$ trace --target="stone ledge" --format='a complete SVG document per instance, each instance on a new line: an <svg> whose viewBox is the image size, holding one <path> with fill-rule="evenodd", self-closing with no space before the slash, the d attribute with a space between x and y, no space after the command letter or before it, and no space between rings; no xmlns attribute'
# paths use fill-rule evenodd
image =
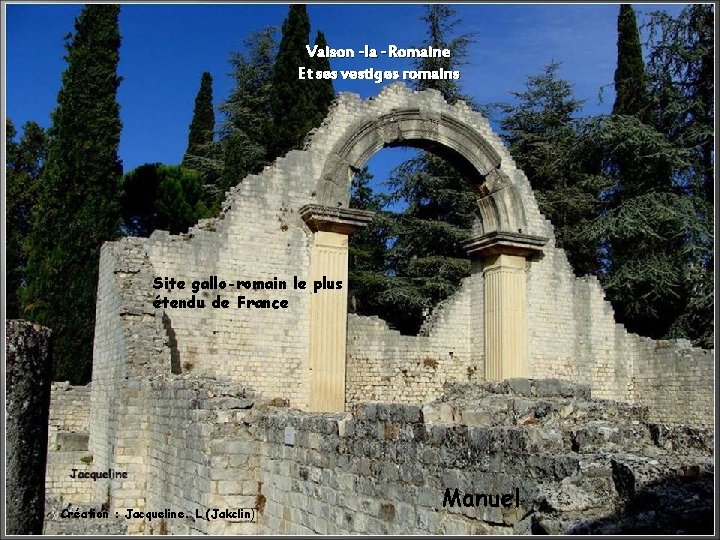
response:
<svg viewBox="0 0 720 540"><path fill-rule="evenodd" d="M302 218L312 231L334 232L344 234L350 234L358 228L367 226L371 221L376 212L362 210L343 208L337 208L314 204L302 206L299 211Z"/></svg>
<svg viewBox="0 0 720 540"><path fill-rule="evenodd" d="M550 240L546 237L537 236L519 233L494 231L489 233L471 238L463 242L463 246L470 256L482 259L496 255L504 254L511 255L523 256L527 257L542 252L541 248Z"/></svg>

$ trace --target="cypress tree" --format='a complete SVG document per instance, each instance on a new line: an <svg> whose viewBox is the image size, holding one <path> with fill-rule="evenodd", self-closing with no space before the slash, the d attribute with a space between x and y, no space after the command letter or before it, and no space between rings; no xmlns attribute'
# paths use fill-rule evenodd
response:
<svg viewBox="0 0 720 540"><path fill-rule="evenodd" d="M28 282L23 298L26 315L31 320L53 329L54 379L80 383L89 382L91 371L99 254L101 245L119 235L118 191L122 168L117 154L121 128L116 92L121 80L117 75L118 53L121 39L118 27L119 5L91 4L84 7L75 21L75 32L66 38L67 67L63 75L57 106L53 113L48 157L41 177L28 258Z"/></svg>
<svg viewBox="0 0 720 540"><path fill-rule="evenodd" d="M220 198L220 190L218 186L218 181L222 172L221 160L218 155L219 151L218 145L214 141L215 118L213 106L212 85L212 78L210 72L204 72L201 77L201 82L199 90L196 96L192 120L189 128L188 143L187 149L182 162L183 167L197 171L203 180L203 200L206 207L215 210Z"/></svg>
<svg viewBox="0 0 720 540"><path fill-rule="evenodd" d="M201 77L201 84L195 100L193 115L189 129L188 144L183 161L183 166L189 166L188 160L192 156L203 156L207 150L207 146L213 142L213 138L215 123L215 117L213 108L212 85L212 78L210 72L204 72Z"/></svg>
<svg viewBox="0 0 720 540"><path fill-rule="evenodd" d="M299 147L306 133L311 129L314 115L311 99L310 85L307 80L298 80L298 67L308 66L308 56L305 47L309 41L310 24L305 4L294 4L289 7L289 13L282 26L282 35L272 77L271 105L274 124L274 132L272 154L276 157L284 154L290 149Z"/></svg>
<svg viewBox="0 0 720 540"><path fill-rule="evenodd" d="M613 109L613 114L624 115L635 115L642 119L648 105L647 83L641 45L634 10L630 4L622 4L619 11L617 27L618 35L617 43L618 59L614 79L616 98Z"/></svg>
<svg viewBox="0 0 720 540"><path fill-rule="evenodd" d="M674 323L686 308L685 273L686 263L684 253L687 247L687 223L692 220L693 208L672 178L682 169L683 157L657 123L657 116L651 109L646 76L634 13L630 6L622 5L618 19L618 64L615 76L616 98L612 116L597 119L595 128L589 134L606 160L605 172L612 182L612 188L605 192L606 207L590 231L601 247L605 264L600 277L618 318L631 331L654 338L667 337Z"/></svg>
<svg viewBox="0 0 720 540"><path fill-rule="evenodd" d="M330 105L335 97L335 91L331 79L313 79L314 92L315 116L313 120L313 127L319 126L322 122L327 114ZM331 66L328 57L312 57L311 68L317 71L331 71ZM323 49L328 45L324 33L318 30L314 44L318 50Z"/></svg>
<svg viewBox="0 0 720 540"><path fill-rule="evenodd" d="M313 68L318 60L309 57L305 46L309 44L310 24L305 4L292 4L289 9L289 13L282 26L282 35L272 77L271 107L274 126L273 144L271 158L285 154L291 149L301 147L305 137L312 128L317 126L325 115L330 101L326 83L309 79L299 80L299 67Z"/></svg>

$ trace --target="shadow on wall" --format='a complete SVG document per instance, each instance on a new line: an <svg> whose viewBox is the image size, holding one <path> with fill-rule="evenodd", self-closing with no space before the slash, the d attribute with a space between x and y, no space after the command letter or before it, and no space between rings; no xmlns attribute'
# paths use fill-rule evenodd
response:
<svg viewBox="0 0 720 540"><path fill-rule="evenodd" d="M609 535L628 534L636 535L645 534L669 534L690 535L713 534L714 520L713 504L714 482L714 474L704 473L695 468L691 468L683 475L667 476L652 482L635 493L631 482L626 486L628 499L621 510L609 516L576 524L565 530L566 534L605 534Z"/></svg>

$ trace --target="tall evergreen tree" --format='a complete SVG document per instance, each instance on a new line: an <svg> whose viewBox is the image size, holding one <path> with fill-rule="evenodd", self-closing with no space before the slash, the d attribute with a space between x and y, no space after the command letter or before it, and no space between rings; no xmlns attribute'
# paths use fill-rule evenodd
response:
<svg viewBox="0 0 720 540"><path fill-rule="evenodd" d="M691 201L693 210L689 213L685 236L687 243L684 252L687 262L682 276L688 301L685 311L677 318L669 332L670 337L689 337L697 344L710 348L714 341L714 245L714 87L713 83L714 53L714 10L711 4L694 4L683 9L676 18L664 12L652 12L648 26L650 38L648 72L652 105L657 126L682 153L682 166L674 172L675 183L686 199Z"/></svg>
<svg viewBox="0 0 720 540"><path fill-rule="evenodd" d="M208 72L204 72L201 77L201 84L195 100L192 120L189 128L188 145L183 160L183 165L192 167L193 158L199 157L202 158L207 151L207 147L213 142L215 125L215 118L213 106L212 81L212 75Z"/></svg>
<svg viewBox="0 0 720 540"><path fill-rule="evenodd" d="M235 85L229 97L219 108L226 117L221 128L221 137L220 142L224 158L221 188L221 193L240 182L248 174L256 173L269 162L272 137L272 114L270 97L272 92L272 73L277 52L276 31L274 27L268 27L251 35L245 42L246 52L233 53L231 57L232 75Z"/></svg>
<svg viewBox="0 0 720 540"><path fill-rule="evenodd" d="M328 109L335 97L335 91L331 79L313 79L312 84L315 88L313 89L314 99L315 116L312 123L313 127L319 126L327 115ZM326 72L332 69L328 58L324 57L314 56L310 64L311 68L317 71L321 71ZM314 44L319 51L328 46L324 33L318 30Z"/></svg>
<svg viewBox="0 0 720 540"><path fill-rule="evenodd" d="M310 23L305 4L292 4L289 8L289 13L282 26L282 35L272 77L271 104L275 129L272 152L274 157L282 155L291 149L299 147L304 137L311 128L315 115L311 101L310 86L307 81L297 79L299 67L308 65L309 59L305 47L309 42Z"/></svg>
<svg viewBox="0 0 720 540"><path fill-rule="evenodd" d="M120 40L118 25L119 5L92 4L84 7L75 21L75 31L66 40L67 64L52 121L48 157L41 177L28 258L28 282L23 297L26 315L31 320L50 327L53 331L54 379L80 383L88 382L91 372L99 252L103 242L117 237L119 233L118 189L122 168L117 155L121 126L116 95L120 80L117 74Z"/></svg>
<svg viewBox="0 0 720 540"><path fill-rule="evenodd" d="M6 277L7 293L6 314L8 318L21 318L20 292L26 281L27 248L26 244L31 230L31 216L37 201L38 192L37 185L47 153L47 133L35 122L27 122L23 128L23 135L19 143L15 142L16 131L11 121L7 118L6 123L7 140L6 145L6 205L6 264L7 272Z"/></svg>
<svg viewBox="0 0 720 540"><path fill-rule="evenodd" d="M309 57L306 48L309 43L310 23L305 4L292 4L282 27L282 36L272 76L271 107L274 125L273 145L271 154L272 158L282 155L294 148L299 148L310 130L318 125L327 112L329 104L326 84L313 80L298 80L299 67L312 67L316 61Z"/></svg>
<svg viewBox="0 0 720 540"><path fill-rule="evenodd" d="M386 273L386 263L388 232L388 223L384 212L385 196L373 193L370 183L373 177L366 165L352 177L350 207L358 209L375 211L375 217L369 225L356 232L350 237L349 254L349 284L348 303L350 312L368 315L380 315L387 319L387 307L377 292L387 289L389 277Z"/></svg>
<svg viewBox="0 0 720 540"><path fill-rule="evenodd" d="M204 188L203 201L207 207L214 207L219 197L220 189L218 185L219 178L222 173L218 153L218 148L214 141L215 117L213 105L212 78L210 72L204 72L201 77L200 87L195 100L192 120L189 128L188 145L182 162L182 166L199 172L203 178Z"/></svg>
<svg viewBox="0 0 720 540"><path fill-rule="evenodd" d="M647 83L640 39L635 14L631 4L621 4L617 24L618 38L617 43L618 59L614 78L616 97L613 109L613 114L626 115L635 115L642 119L648 106Z"/></svg>
<svg viewBox="0 0 720 540"><path fill-rule="evenodd" d="M415 67L419 70L438 71L443 70L447 72L455 70L461 65L465 64L468 52L468 47L472 42L471 36L465 34L459 35L453 35L457 26L462 22L456 15L456 10L449 5L439 4L432 4L427 7L425 15L421 18L427 25L427 34L422 46L451 50L451 57L430 57L418 59ZM459 82L453 79L416 79L413 84L416 90L434 89L441 92L446 101L452 104L461 99L470 102L470 98L462 94Z"/></svg>
<svg viewBox="0 0 720 540"><path fill-rule="evenodd" d="M605 252L605 267L600 277L619 320L631 331L654 338L667 337L674 323L686 308L687 302L684 279L686 264L684 253L687 246L688 228L693 210L674 181L675 174L682 166L682 154L655 122L657 117L650 108L647 76L644 67L634 15L630 7L623 5L618 20L618 67L616 73L616 99L612 117L598 118L590 134L605 159L605 172L614 184L605 194L606 208L590 230Z"/></svg>
<svg viewBox="0 0 720 540"><path fill-rule="evenodd" d="M597 273L600 268L598 245L584 234L591 221L598 215L601 207L600 192L607 187L607 180L601 173L602 158L584 138L582 123L578 118L583 103L576 99L571 84L558 77L559 63L551 62L539 75L528 77L525 91L511 93L516 99L515 103L498 104L504 117L500 123L504 137L517 164L526 173L535 193L541 211L552 221L559 246L565 248L568 258L576 273L580 275Z"/></svg>
<svg viewBox="0 0 720 540"><path fill-rule="evenodd" d="M388 182L391 192L388 201L395 204L407 204L405 210L397 216L383 213L375 220L382 224L382 233L373 239L377 245L373 251L365 244L365 250L377 253L387 250L383 268L363 268L364 281L358 281L364 292L364 297L373 299L374 303L358 306L360 312L379 315L405 334L417 333L431 308L457 290L461 279L470 273L470 262L460 243L470 235L477 205L470 185L458 171L440 157L427 153L422 153L397 167ZM422 70L440 70L453 71L466 57L469 37L452 35L459 22L453 9L444 5L430 5L422 19L428 24L424 46L452 49L450 58L419 59L415 68ZM416 90L437 89L451 104L465 98L456 80L416 80ZM351 246L358 242L367 238L351 239Z"/></svg>

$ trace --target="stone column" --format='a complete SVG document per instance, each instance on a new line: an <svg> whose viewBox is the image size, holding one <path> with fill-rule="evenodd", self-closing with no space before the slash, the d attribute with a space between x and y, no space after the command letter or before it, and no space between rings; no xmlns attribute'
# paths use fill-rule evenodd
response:
<svg viewBox="0 0 720 540"><path fill-rule="evenodd" d="M50 351L50 339L51 331L47 328L21 320L7 320L6 325L6 391L6 467L7 535L41 535L43 531L45 500L45 479L47 456L49 405L52 369Z"/></svg>
<svg viewBox="0 0 720 540"><path fill-rule="evenodd" d="M300 209L300 214L313 233L308 284L311 296L310 313L310 349L309 354L310 386L309 409L315 411L334 412L345 410L345 373L347 338L348 243L348 236L358 228L365 226L372 220L373 212L316 205L308 205ZM313 293L315 281L324 282L333 282L333 289L322 289ZM335 286L338 281L342 281L342 289Z"/></svg>
<svg viewBox="0 0 720 540"><path fill-rule="evenodd" d="M527 282L528 257L541 252L541 248L548 239L517 233L494 232L467 240L465 244L466 250L482 262L484 281L484 324L485 380L494 381L517 377L528 377L530 372L528 362Z"/></svg>

